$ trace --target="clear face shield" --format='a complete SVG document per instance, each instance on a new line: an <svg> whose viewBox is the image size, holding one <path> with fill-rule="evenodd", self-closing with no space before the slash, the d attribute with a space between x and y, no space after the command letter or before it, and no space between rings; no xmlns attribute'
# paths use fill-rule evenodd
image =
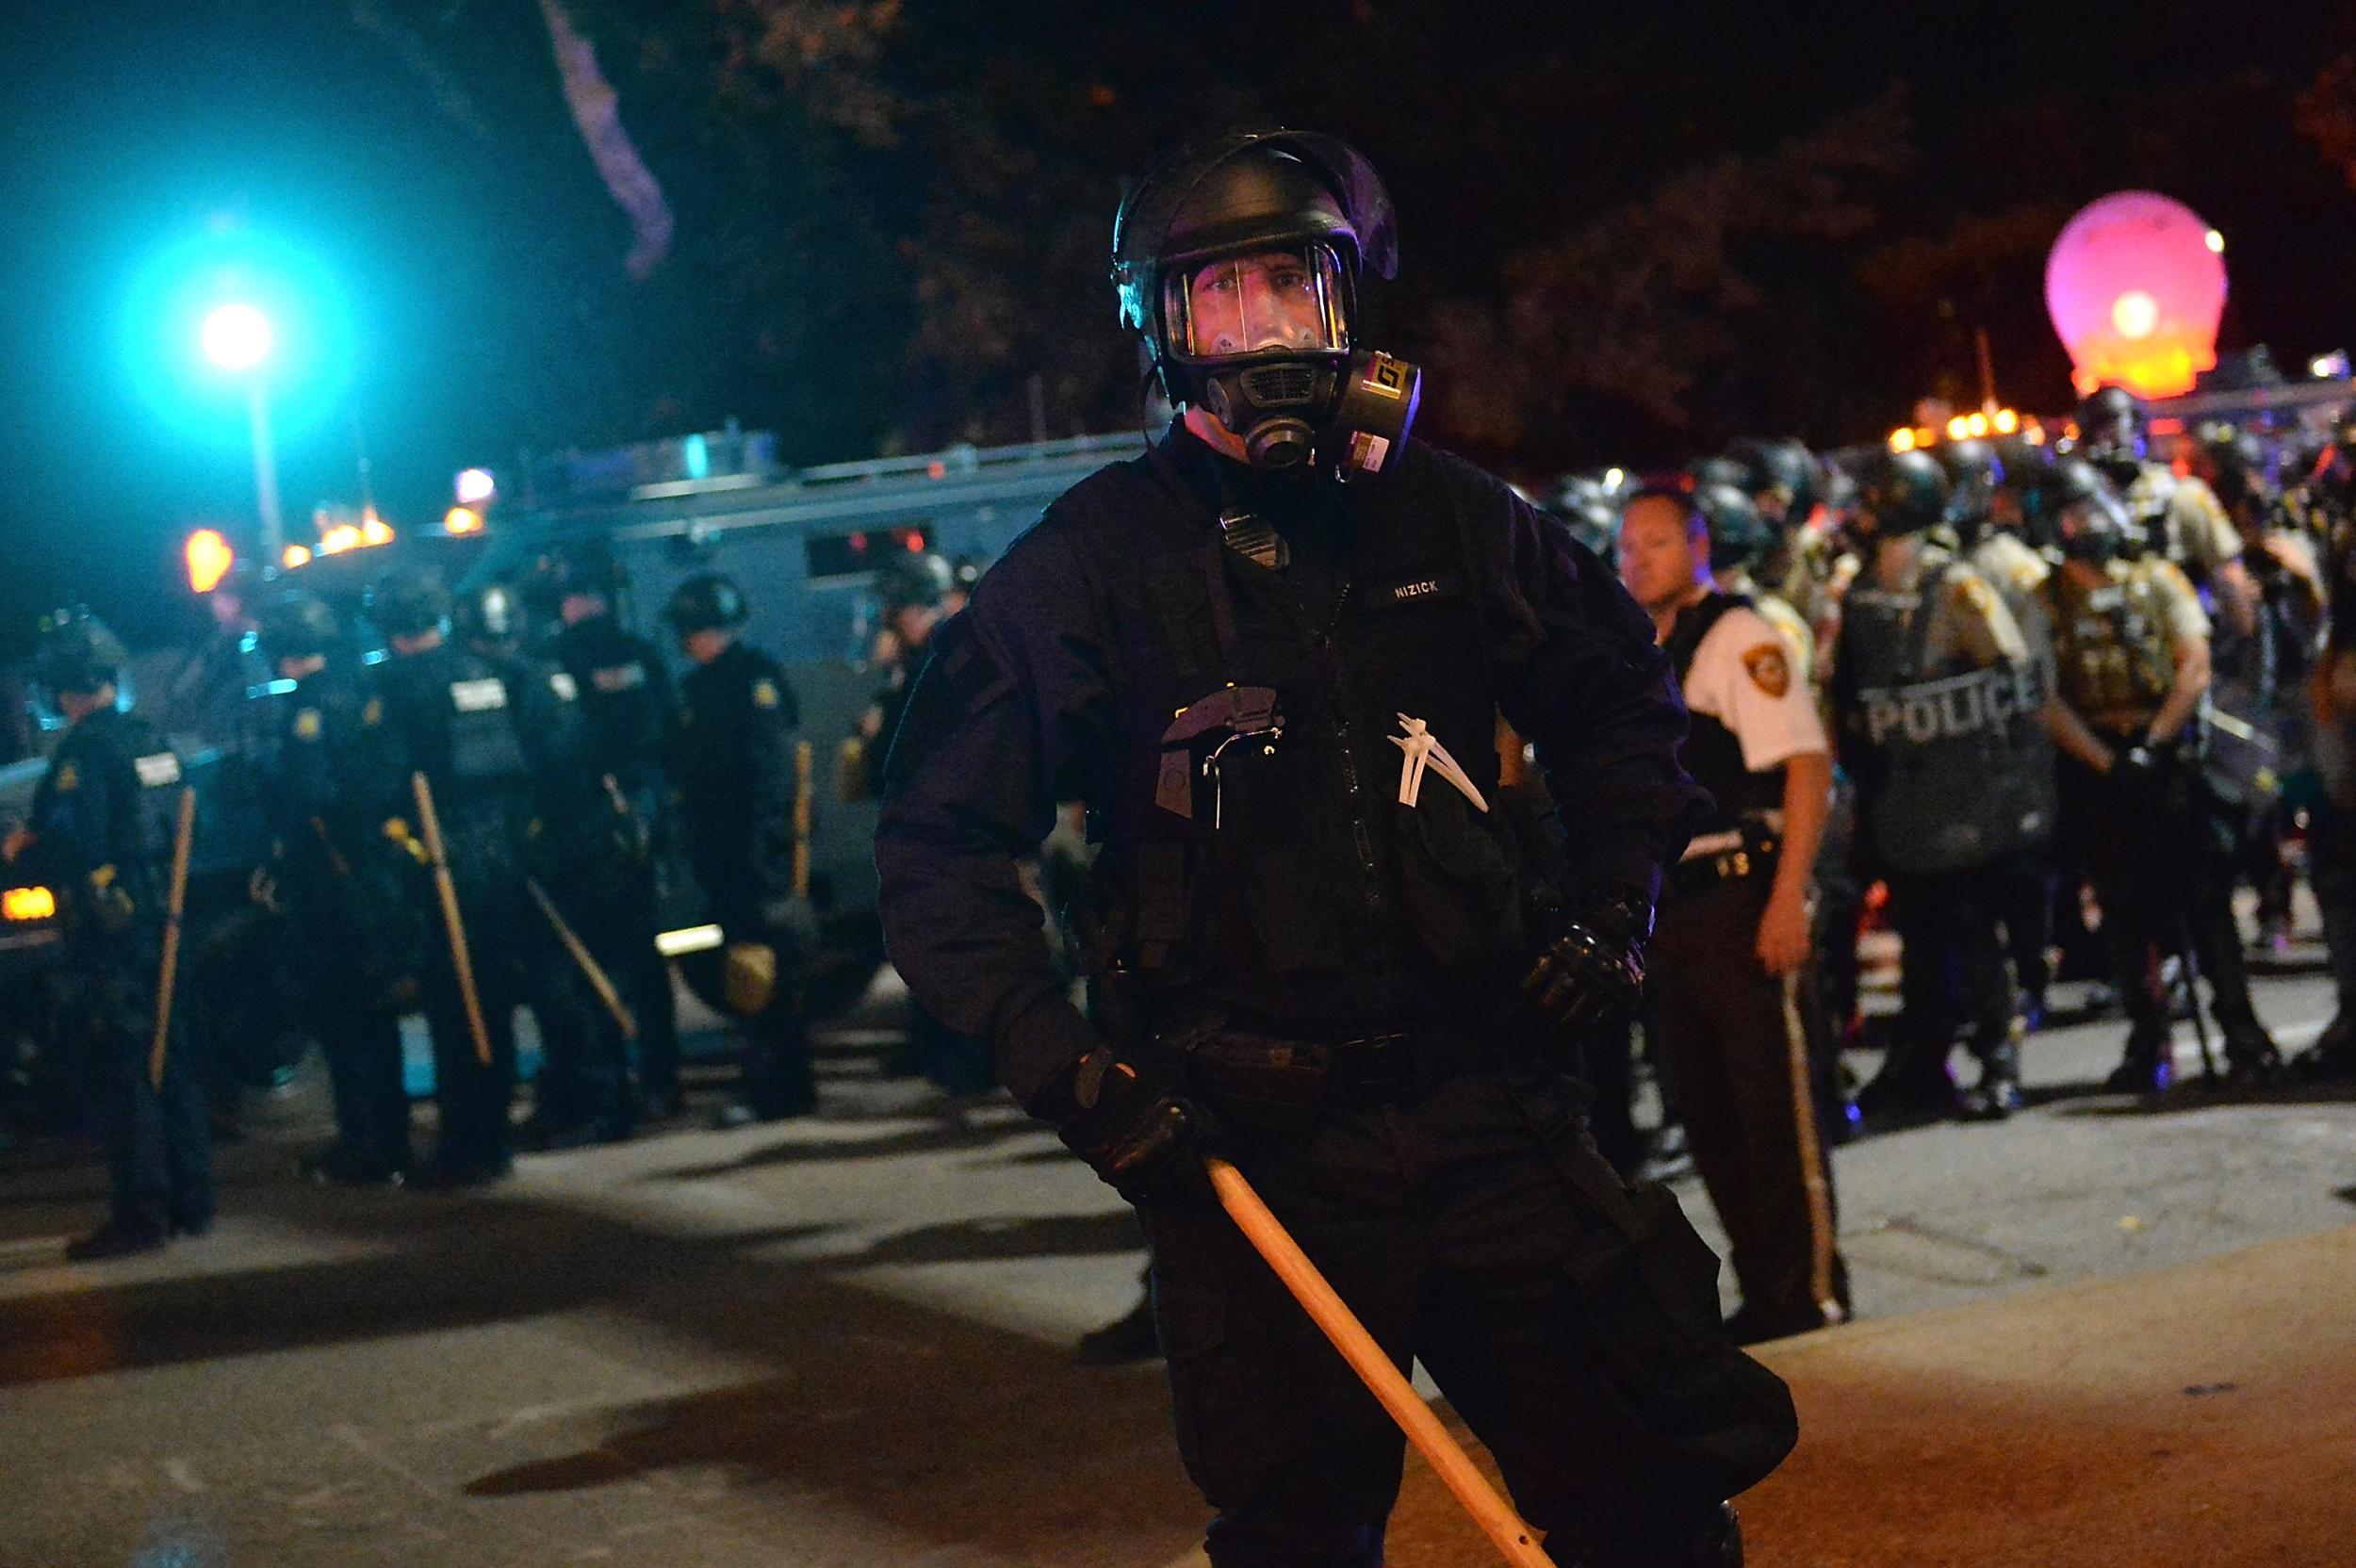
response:
<svg viewBox="0 0 2356 1568"><path fill-rule="evenodd" d="M1311 354L1346 352L1350 343L1337 260L1329 246L1314 244L1216 259L1167 281L1165 304L1172 346L1180 354L1198 359L1227 358L1274 351Z"/></svg>

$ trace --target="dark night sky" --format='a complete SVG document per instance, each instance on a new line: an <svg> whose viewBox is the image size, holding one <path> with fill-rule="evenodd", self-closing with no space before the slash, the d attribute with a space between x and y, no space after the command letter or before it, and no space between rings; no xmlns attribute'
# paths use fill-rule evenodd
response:
<svg viewBox="0 0 2356 1568"><path fill-rule="evenodd" d="M1391 173L1408 248L1400 310L1495 286L1500 258L1586 213L1642 200L1679 172L1726 154L1759 153L1900 86L1913 150L1904 173L1870 182L1871 223L1839 242L1761 242L1742 254L1752 286L1726 363L1695 384L1684 430L1612 414L1482 455L1512 466L1671 459L1752 428L1824 443L1868 438L1904 416L1909 398L1969 370L1969 327L1989 327L2008 397L2045 409L2067 400L2066 363L2043 318L2040 239L2006 235L2125 185L2149 184L2188 202L2231 237L2227 349L2269 340L2285 366L2347 342L2356 194L2292 125L2292 100L2347 38L2342 6L2056 8L1993 0L1976 7L1835 8L1646 7L1641 16L1567 17L1511 33L1492 8L1366 1L1272 8L1209 4L1090 10L1092 33L1055 6L909 6L903 85L1115 86L1107 138L1038 122L1105 210L1130 156L1203 101L1262 108L1359 139ZM376 0L445 67L477 116L462 124L358 8L303 0L226 0L168 8L90 0L12 40L0 86L9 216L0 234L8 338L0 367L0 649L17 643L38 606L71 592L150 632L174 611L163 585L188 527L250 518L253 488L240 403L194 381L161 395L124 340L141 270L172 245L221 229L295 241L343 286L349 320L333 382L287 391L280 452L291 534L302 536L313 500L354 498L355 422L373 456L378 496L397 524L433 519L455 467L538 446L679 432L730 412L783 428L801 460L869 456L897 430L893 380L843 369L900 359L915 306L854 299L835 319L865 323L875 340L776 350L777 379L668 395L665 344L760 336L761 322L730 322L730 282L762 243L758 212L730 211L725 137L743 127L673 101L661 49L605 51L628 118L689 226L729 232L644 289L620 279L627 232L564 117L545 34L532 0ZM580 0L601 42L663 7ZM1108 302L1089 296L1068 312L1120 364ZM866 213L887 246L916 212L894 191ZM1088 260L1028 283L1079 297L1099 285ZM816 287L915 292L897 276L830 277ZM1115 417L1084 399L1069 417L1104 428ZM1422 318L1394 322L1411 343L1440 329ZM1911 280L1900 242L1930 247Z"/></svg>

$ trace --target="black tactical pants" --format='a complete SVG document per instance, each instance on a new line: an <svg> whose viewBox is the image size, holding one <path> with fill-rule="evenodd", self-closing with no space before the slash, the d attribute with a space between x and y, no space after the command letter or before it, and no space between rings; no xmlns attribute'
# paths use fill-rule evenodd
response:
<svg viewBox="0 0 2356 1568"><path fill-rule="evenodd" d="M1943 1070L1947 1051L1956 1037L1958 1024L1981 1058L2011 1040L2018 1002L2001 919L2010 897L2002 865L1991 864L1933 874L1890 874L1888 878L1895 924L1901 939L1901 1012L1892 1064L1904 1061L1927 1074Z"/></svg>
<svg viewBox="0 0 2356 1568"><path fill-rule="evenodd" d="M2315 807L2311 818L2308 862L2310 877L2322 919L2338 1015L2356 1023L2356 812L2327 799Z"/></svg>
<svg viewBox="0 0 2356 1568"><path fill-rule="evenodd" d="M1661 909L1650 953L1644 1026L1674 1089L1697 1168L1726 1233L1746 1315L1773 1330L1819 1326L1847 1314L1846 1267L1838 1250L1831 1169L1818 1123L1798 996L1803 976L1788 983L1769 974L1752 951L1770 889L1768 876L1753 876L1667 900Z"/></svg>
<svg viewBox="0 0 2356 1568"><path fill-rule="evenodd" d="M540 955L530 966L533 1005L546 1050L535 1089L535 1112L544 1131L559 1133L592 1127L604 1136L625 1135L635 1120L635 1099L630 1080L629 1039L578 963L535 905L532 914ZM628 892L622 868L583 858L565 868L549 868L541 880L553 904L642 1029L644 1013L632 992L630 920L621 902Z"/></svg>
<svg viewBox="0 0 2356 1568"><path fill-rule="evenodd" d="M107 1161L113 1220L123 1229L162 1235L172 1228L200 1228L212 1218L214 1202L209 1137L199 1078L183 1044L185 1032L175 1027L168 1046L160 1090L150 1076L155 999L153 953L132 951L108 967L69 965L62 974L66 1050L76 1066Z"/></svg>
<svg viewBox="0 0 2356 1568"><path fill-rule="evenodd" d="M767 920L758 890L745 886L733 868L700 868L726 946L747 944L768 947L775 956L776 982L767 1005L753 1016L740 1018L744 1102L762 1120L802 1115L816 1107L816 1083L808 1050L802 974L804 937Z"/></svg>
<svg viewBox="0 0 2356 1568"><path fill-rule="evenodd" d="M406 1170L410 1165L409 1115L399 1020L393 1009L378 999L356 993L351 973L343 968L314 964L301 976L302 1010L306 1029L318 1042L328 1070L338 1143L353 1171L383 1175ZM324 942L311 951L322 958L346 950Z"/></svg>
<svg viewBox="0 0 2356 1568"><path fill-rule="evenodd" d="M2102 936L2133 1025L2132 1050L2153 1048L2168 1036L2168 1008L2160 987L2160 961L2190 947L2211 989L2211 1015L2231 1034L2256 1027L2240 934L2231 905L2233 879L2228 852L2190 762L2171 760L2155 780L2100 775L2068 756L2058 762L2064 828L2080 841L2102 916Z"/></svg>
<svg viewBox="0 0 2356 1568"><path fill-rule="evenodd" d="M502 1172L512 1160L513 1137L510 1116L516 1076L514 1009L525 1000L523 963L532 922L542 921L517 879L468 877L458 882L459 904L489 1060L484 1062L473 1034L446 930L437 928L420 976L421 999L432 1038L435 1073L434 1100L441 1127L434 1166L445 1175L468 1176Z"/></svg>
<svg viewBox="0 0 2356 1568"><path fill-rule="evenodd" d="M1663 1188L1625 1188L1585 1135L1582 1089L1568 1078L1516 1081L1483 1072L1451 1080L1418 1101L1271 1113L1226 1103L1236 1165L1399 1367L1420 1360L1499 1462L1516 1504L1532 1525L1619 1553L1599 1560L1652 1562L1644 1544L1677 1531L1770 1471L1795 1440L1795 1420L1781 1383L1730 1346L1721 1328L1713 1258ZM1400 1478L1402 1435L1223 1213L1207 1201L1146 1207L1157 1325L1168 1358L1179 1445L1190 1476L1218 1511L1208 1546L1218 1568L1376 1568Z"/></svg>

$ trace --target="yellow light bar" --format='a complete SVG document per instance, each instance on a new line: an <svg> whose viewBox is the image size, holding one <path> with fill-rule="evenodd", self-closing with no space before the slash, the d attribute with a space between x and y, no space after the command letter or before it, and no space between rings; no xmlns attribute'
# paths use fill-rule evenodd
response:
<svg viewBox="0 0 2356 1568"><path fill-rule="evenodd" d="M340 553L359 547L362 541L361 531L355 525L340 524L330 528L323 534L320 545L320 552L330 554Z"/></svg>
<svg viewBox="0 0 2356 1568"><path fill-rule="evenodd" d="M213 529L199 529L188 535L183 550L192 591L200 595L212 592L227 574L235 561L234 551L221 533Z"/></svg>
<svg viewBox="0 0 2356 1568"><path fill-rule="evenodd" d="M676 957L688 954L714 949L722 945L721 928L715 923L659 933L656 943L659 954L665 957Z"/></svg>
<svg viewBox="0 0 2356 1568"><path fill-rule="evenodd" d="M54 893L45 887L19 887L0 891L0 918L14 922L28 922L51 919L57 913Z"/></svg>
<svg viewBox="0 0 2356 1568"><path fill-rule="evenodd" d="M1959 415L1950 418L1946 425L1946 433L1950 440L1962 440L1968 438L1970 434L1969 420L1964 416Z"/></svg>
<svg viewBox="0 0 2356 1568"><path fill-rule="evenodd" d="M1888 446L1893 453L1902 453L1915 449L1917 443L1916 432L1910 427L1902 427L1891 432L1888 439Z"/></svg>
<svg viewBox="0 0 2356 1568"><path fill-rule="evenodd" d="M481 514L472 508L465 506L453 506L445 514L443 525L447 533L455 535L478 532L483 529L483 519Z"/></svg>
<svg viewBox="0 0 2356 1568"><path fill-rule="evenodd" d="M287 546L283 552L282 564L286 569L295 569L310 564L314 553L306 547L296 544Z"/></svg>
<svg viewBox="0 0 2356 1568"><path fill-rule="evenodd" d="M361 525L360 539L362 544L372 547L379 546L391 542L395 536L394 531L371 512Z"/></svg>
<svg viewBox="0 0 2356 1568"><path fill-rule="evenodd" d="M2009 408L1997 411L1992 422L1994 430L2001 435L2009 435L2014 433L2020 429L2020 417L2017 412Z"/></svg>

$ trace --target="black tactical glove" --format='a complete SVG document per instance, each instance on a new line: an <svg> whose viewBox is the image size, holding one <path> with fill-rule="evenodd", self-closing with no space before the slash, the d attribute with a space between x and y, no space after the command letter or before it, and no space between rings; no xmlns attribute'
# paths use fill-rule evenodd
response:
<svg viewBox="0 0 2356 1568"><path fill-rule="evenodd" d="M1054 1122L1063 1142L1130 1202L1184 1200L1212 1196L1203 1158L1207 1151L1208 1119L1186 1093L1179 1058L1165 1046L1150 1045L1141 1051L1117 1053L1111 1046L1098 1046L1030 1104L1031 1113Z"/></svg>
<svg viewBox="0 0 2356 1568"><path fill-rule="evenodd" d="M1629 894L1606 906L1562 923L1522 979L1522 998L1567 1037L1579 1037L1599 1024L1624 1016L1633 1009L1641 994L1644 978L1643 945L1651 933L1652 913L1647 902Z"/></svg>

